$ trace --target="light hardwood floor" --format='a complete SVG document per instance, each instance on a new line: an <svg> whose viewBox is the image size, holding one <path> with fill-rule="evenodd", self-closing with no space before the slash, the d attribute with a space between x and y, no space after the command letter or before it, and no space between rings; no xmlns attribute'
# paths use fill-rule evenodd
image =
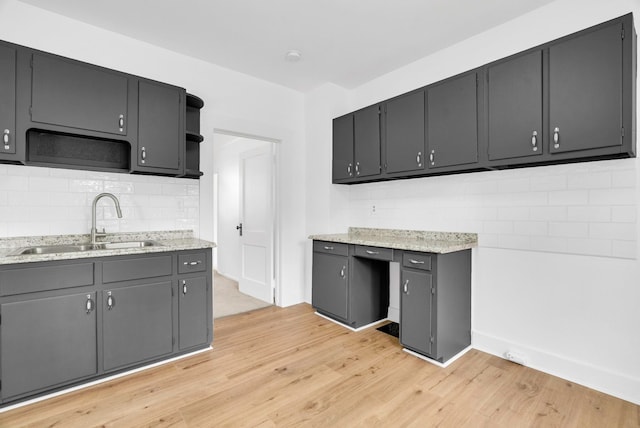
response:
<svg viewBox="0 0 640 428"><path fill-rule="evenodd" d="M213 350L96 386L0 414L0 427L127 427L131 426L186 427L243 427L306 426L329 427L464 427L517 427L540 426L578 427L640 427L640 407L555 377L473 350L444 370L402 352L396 339L372 328L355 333L316 316L309 305L302 304L285 309L272 307L215 320Z"/></svg>

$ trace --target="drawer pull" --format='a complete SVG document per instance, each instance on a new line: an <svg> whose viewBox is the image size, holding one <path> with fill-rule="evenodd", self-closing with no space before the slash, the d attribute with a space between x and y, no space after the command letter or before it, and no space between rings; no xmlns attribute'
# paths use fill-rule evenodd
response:
<svg viewBox="0 0 640 428"><path fill-rule="evenodd" d="M94 303L92 299L91 298L91 294L88 294L85 308L86 308L86 313L89 314L94 308Z"/></svg>
<svg viewBox="0 0 640 428"><path fill-rule="evenodd" d="M326 250L334 250L334 247L332 246L324 246L323 248Z"/></svg>
<svg viewBox="0 0 640 428"><path fill-rule="evenodd" d="M107 308L108 310L112 310L115 305L115 300L113 296L111 291L110 291L106 294L108 294L107 301Z"/></svg>
<svg viewBox="0 0 640 428"><path fill-rule="evenodd" d="M411 264L416 264L421 265L425 263L425 261L421 260L409 259L411 260L409 260Z"/></svg>
<svg viewBox="0 0 640 428"><path fill-rule="evenodd" d="M378 251L366 250L366 253L370 255L378 255L379 253Z"/></svg>
<svg viewBox="0 0 640 428"><path fill-rule="evenodd" d="M185 262L182 264L186 265L193 266L203 263L200 261L191 261L189 262Z"/></svg>

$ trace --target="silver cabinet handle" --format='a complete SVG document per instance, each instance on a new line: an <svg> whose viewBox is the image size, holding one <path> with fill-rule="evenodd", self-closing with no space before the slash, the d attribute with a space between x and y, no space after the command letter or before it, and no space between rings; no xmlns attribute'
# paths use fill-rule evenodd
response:
<svg viewBox="0 0 640 428"><path fill-rule="evenodd" d="M340 277L343 278L345 277L346 266L342 266L340 273Z"/></svg>
<svg viewBox="0 0 640 428"><path fill-rule="evenodd" d="M347 169L349 176L352 176L353 175L352 170L352 163L349 163Z"/></svg>
<svg viewBox="0 0 640 428"><path fill-rule="evenodd" d="M326 250L334 250L334 247L332 246L324 246L323 248Z"/></svg>
<svg viewBox="0 0 640 428"><path fill-rule="evenodd" d="M420 150L417 154L416 159L416 161L418 165L418 167L421 167L422 165L422 153Z"/></svg>
<svg viewBox="0 0 640 428"><path fill-rule="evenodd" d="M188 262L184 262L183 265L188 265L193 266L203 263L200 261L186 261Z"/></svg>
<svg viewBox="0 0 640 428"><path fill-rule="evenodd" d="M559 140L559 131L560 133L559 127L555 127L553 137L554 144L554 148L557 149L560 147Z"/></svg>
<svg viewBox="0 0 640 428"><path fill-rule="evenodd" d="M120 113L118 123L119 127L119 131L122 132L124 131L124 115Z"/></svg>
<svg viewBox="0 0 640 428"><path fill-rule="evenodd" d="M420 265L425 263L425 261L421 260L410 259L409 262L412 264L418 264Z"/></svg>
<svg viewBox="0 0 640 428"><path fill-rule="evenodd" d="M11 147L9 147L10 137L10 131L9 129L5 129L3 133L3 137L4 149L7 150Z"/></svg>
<svg viewBox="0 0 640 428"><path fill-rule="evenodd" d="M87 294L87 298L85 307L86 311L87 314L91 314L90 313L94 308L94 303L92 299L91 298L91 294Z"/></svg>
<svg viewBox="0 0 640 428"><path fill-rule="evenodd" d="M107 300L107 308L108 310L112 310L115 305L115 301L114 296L113 296L111 291L108 291L107 294L108 295Z"/></svg>
<svg viewBox="0 0 640 428"><path fill-rule="evenodd" d="M406 280L405 281L403 285L403 289L404 293L408 295L409 293L408 284L409 286L409 281L408 279Z"/></svg>
<svg viewBox="0 0 640 428"><path fill-rule="evenodd" d="M187 287L186 282L184 279L182 282L182 291L183 295L186 295L187 293Z"/></svg>
<svg viewBox="0 0 640 428"><path fill-rule="evenodd" d="M435 165L435 150L431 150L430 156L429 157L431 165Z"/></svg>
<svg viewBox="0 0 640 428"><path fill-rule="evenodd" d="M531 142L533 152L538 150L537 141L537 131L534 130L532 133Z"/></svg>
<svg viewBox="0 0 640 428"><path fill-rule="evenodd" d="M370 255L378 255L379 253L378 251L366 250L366 253Z"/></svg>
<svg viewBox="0 0 640 428"><path fill-rule="evenodd" d="M360 174L359 167L359 162L356 162L355 169L356 175L359 175Z"/></svg>
<svg viewBox="0 0 640 428"><path fill-rule="evenodd" d="M146 157L146 149L147 148L143 147L141 149L141 163L145 163Z"/></svg>

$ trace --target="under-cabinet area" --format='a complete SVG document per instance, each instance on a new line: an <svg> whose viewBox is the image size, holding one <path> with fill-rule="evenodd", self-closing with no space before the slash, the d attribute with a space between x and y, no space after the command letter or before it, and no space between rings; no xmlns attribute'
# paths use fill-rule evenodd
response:
<svg viewBox="0 0 640 428"><path fill-rule="evenodd" d="M156 248L150 253L139 251L129 254L100 257L93 255L58 260L27 262L23 255L18 263L11 263L11 256L5 256L0 267L0 395L2 405L18 402L162 360L209 347L213 339L212 288L212 250L200 241L199 248L172 251Z"/></svg>
<svg viewBox="0 0 640 428"><path fill-rule="evenodd" d="M444 174L636 156L635 104L636 52L636 37L632 15L628 14L604 23L476 68L469 71L338 117L333 120L333 183L348 184Z"/></svg>
<svg viewBox="0 0 640 428"><path fill-rule="evenodd" d="M415 231L404 231L380 229L350 228L349 234L327 235L313 235L312 304L318 313L354 329L366 328L387 318L390 302L390 284L395 281L390 276L390 263L397 263L399 268L399 298L400 304L399 341L405 349L444 364L471 345L471 250L477 243L477 235Z"/></svg>
<svg viewBox="0 0 640 428"><path fill-rule="evenodd" d="M201 177L198 144L204 139L200 134L200 109L205 105L201 99L187 93L183 88L10 43L0 41L0 130L4 134L0 148L0 162L38 166L196 178Z"/></svg>

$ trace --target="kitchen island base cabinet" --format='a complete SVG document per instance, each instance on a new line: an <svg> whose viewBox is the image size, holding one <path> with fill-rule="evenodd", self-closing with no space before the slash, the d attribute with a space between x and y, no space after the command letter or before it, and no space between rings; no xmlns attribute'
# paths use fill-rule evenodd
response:
<svg viewBox="0 0 640 428"><path fill-rule="evenodd" d="M400 343L411 350L427 356L441 363L445 362L468 347L471 342L471 249L446 254L404 253L401 274ZM429 257L429 262L421 263L425 257Z"/></svg>
<svg viewBox="0 0 640 428"><path fill-rule="evenodd" d="M14 399L49 388L63 385L97 374L97 350L95 293L78 293L69 295L41 298L2 304L0 310L2 317L0 346L2 358L2 400Z"/></svg>

